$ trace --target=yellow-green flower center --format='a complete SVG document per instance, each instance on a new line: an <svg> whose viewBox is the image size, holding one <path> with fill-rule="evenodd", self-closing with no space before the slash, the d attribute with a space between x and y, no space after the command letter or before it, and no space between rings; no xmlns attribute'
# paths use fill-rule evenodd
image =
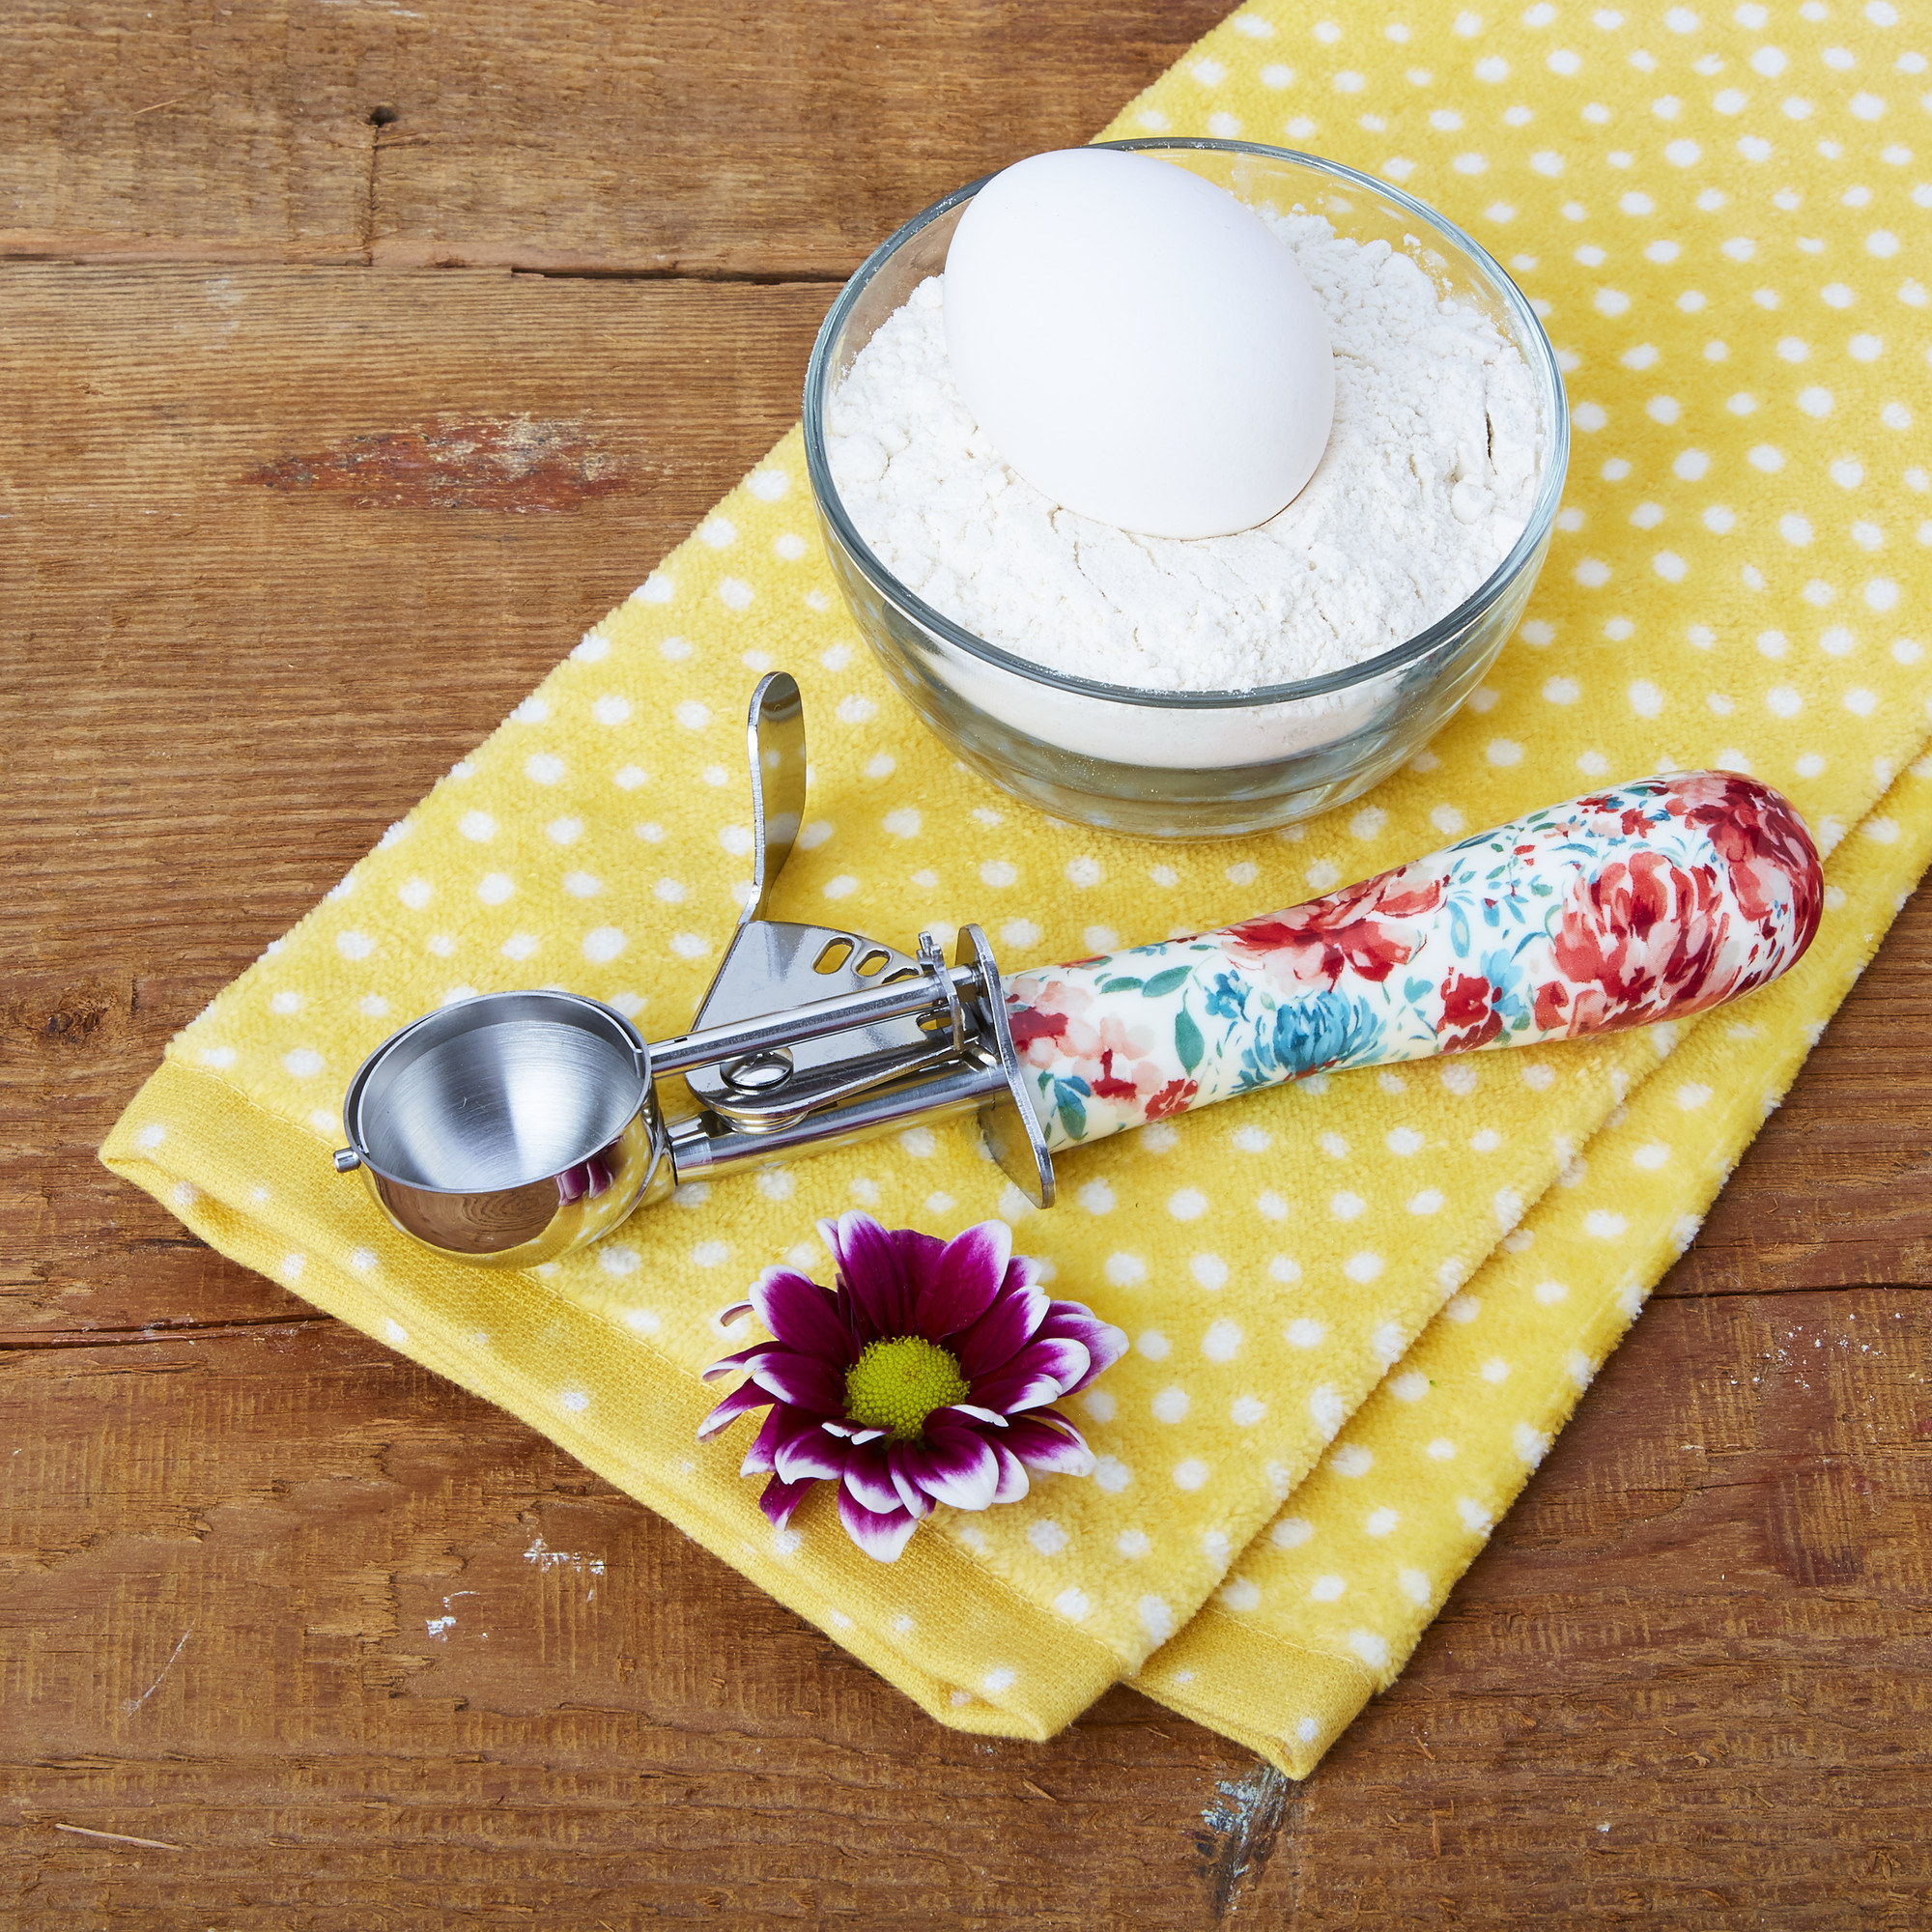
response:
<svg viewBox="0 0 1932 1932"><path fill-rule="evenodd" d="M932 1411L964 1399L971 1390L952 1353L923 1337L912 1336L872 1341L845 1376L847 1416L866 1427L886 1431L894 1440L904 1441L919 1436L925 1419Z"/></svg>

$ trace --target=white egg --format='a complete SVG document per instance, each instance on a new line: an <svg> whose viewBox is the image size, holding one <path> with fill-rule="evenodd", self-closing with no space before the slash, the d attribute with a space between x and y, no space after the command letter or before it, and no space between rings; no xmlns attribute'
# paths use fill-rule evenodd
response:
<svg viewBox="0 0 1932 1932"><path fill-rule="evenodd" d="M1070 511L1142 534L1189 538L1236 532L1267 521L1294 497L1317 468L1333 423L1334 375L1326 318L1290 250L1249 208L1186 168L1142 155L1085 148L1032 156L995 176L971 201L951 241L943 284L948 356L963 400L1010 469Z"/></svg>

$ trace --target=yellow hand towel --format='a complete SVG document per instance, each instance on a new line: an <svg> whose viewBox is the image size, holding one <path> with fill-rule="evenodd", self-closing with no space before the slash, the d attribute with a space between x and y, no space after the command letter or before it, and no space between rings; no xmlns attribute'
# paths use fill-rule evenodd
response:
<svg viewBox="0 0 1932 1932"><path fill-rule="evenodd" d="M733 1345L713 1318L765 1264L812 1252L812 1220L850 1205L940 1233L1023 1207L953 1126L685 1193L594 1249L531 1275L478 1275L412 1248L327 1161L346 1080L387 1030L463 991L562 981L621 1007L660 1037L689 1019L729 928L747 837L741 709L754 675L776 664L801 674L815 748L808 828L774 902L777 917L831 916L893 941L977 919L1012 968L1285 904L1587 785L1668 764L1741 763L1786 788L1824 837L1861 817L1923 739L1928 678L1901 616L1927 574L1906 512L1905 356L1921 349L1891 261L1862 236L1917 234L1905 174L1870 175L1871 203L1793 228L1769 172L1680 161L1653 102L1673 83L1684 120L1717 118L1704 37L1648 47L1602 28L1570 90L1547 80L1559 40L1530 25L1422 49L1353 7L1314 25L1268 6L1237 14L1130 112L1123 131L1193 129L1313 145L1372 166L1355 124L1408 115L1413 188L1481 230L1486 204L1548 313L1579 403L1576 489L1529 619L1468 711L1411 770L1301 836L1170 851L1049 825L965 773L898 705L843 617L817 547L795 434L303 923L178 1037L103 1152L223 1250L524 1417L807 1614L949 1723L1043 1736L1192 1616L1384 1373L1659 1059L1647 1037L1314 1081L1145 1130L1064 1160L1065 1206L1019 1221L1017 1241L1137 1343L1086 1401L1097 1476L1042 1480L1023 1505L932 1520L891 1570L853 1551L819 1497L774 1534L729 1445L697 1448L698 1367ZM1783 255L1815 233L1837 237L1811 277L1902 322L1874 355L1827 296L1801 367L1723 244ZM1863 109L1815 87L1817 136L1848 140ZM1728 213L1666 264L1706 193ZM1435 113L1481 123L1483 144L1438 139ZM1747 37L1723 29L1724 73L1750 59ZM1608 1243L1588 1282L1625 1272ZM1375 1632L1399 1655L1407 1623Z"/></svg>
<svg viewBox="0 0 1932 1932"><path fill-rule="evenodd" d="M1551 665L1543 698L1566 706L1620 695L1675 745L1669 720L1702 696L1719 762L1754 768L1795 793L1833 758L1886 785L1921 724L1911 696L1844 677L1828 744L1774 750L1765 714L1817 734L1820 693L1781 673L1794 664L1919 663L1922 637L1903 613L1923 608L1926 469L1910 435L1925 398L1926 292L1918 277L1932 191L1903 135L1925 105L1926 48L1897 9L1871 7L1856 21L1739 8L1726 19L1529 10L1508 21L1464 14L1427 38L1363 15L1314 22L1264 4L1236 14L1119 119L1110 135L1200 131L1310 145L1395 181L1455 214L1503 258L1537 302L1566 365L1577 433L1564 523L1522 639L1543 646L1675 636L1671 674L1633 663L1624 691ZM1588 1179L1547 1197L1350 1424L1343 1448L1242 1557L1217 1603L1148 1666L1143 1685L1303 1775L1371 1690L1385 1685L1576 1398L1575 1366L1594 1367L1704 1208L1926 863L1928 804L1921 780L1904 777L1832 867L1835 905L1812 961L1740 1015L1707 1019L1573 1172ZM1365 1460L1426 1505L1400 1524L1346 1472ZM1875 742L1852 723L1884 707L1901 729ZM1845 812L1804 800L1829 843ZM1722 668L1754 648L1765 662L1739 679Z"/></svg>

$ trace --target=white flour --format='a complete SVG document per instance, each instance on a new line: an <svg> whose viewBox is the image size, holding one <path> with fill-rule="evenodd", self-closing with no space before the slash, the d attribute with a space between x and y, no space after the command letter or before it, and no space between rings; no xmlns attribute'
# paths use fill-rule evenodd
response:
<svg viewBox="0 0 1932 1932"><path fill-rule="evenodd" d="M913 591L973 634L1045 667L1089 679L1159 691L1249 690L1348 668L1404 641L1451 611L1493 573L1526 525L1538 485L1540 428L1532 375L1517 349L1476 309L1441 298L1416 264L1379 241L1364 244L1339 236L1320 216L1274 217L1331 323L1337 388L1333 435L1312 481L1281 514L1249 532L1194 540L1139 537L1063 510L1005 467L966 409L948 372L939 276L923 282L860 353L827 411L832 471L855 524L883 564Z"/></svg>

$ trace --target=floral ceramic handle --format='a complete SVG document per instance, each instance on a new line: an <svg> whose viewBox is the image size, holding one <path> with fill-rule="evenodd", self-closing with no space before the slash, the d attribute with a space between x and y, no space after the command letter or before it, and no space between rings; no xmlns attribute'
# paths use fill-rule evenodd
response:
<svg viewBox="0 0 1932 1932"><path fill-rule="evenodd" d="M1661 775L1548 809L1413 863L1293 908L1212 932L1013 976L1007 985L1011 1028L1056 1150L1312 1071L1393 1063L1442 1053L1580 1037L1696 1013L1773 980L1802 956L1818 926L1824 889L1818 854L1801 819L1779 792L1733 772Z"/></svg>

